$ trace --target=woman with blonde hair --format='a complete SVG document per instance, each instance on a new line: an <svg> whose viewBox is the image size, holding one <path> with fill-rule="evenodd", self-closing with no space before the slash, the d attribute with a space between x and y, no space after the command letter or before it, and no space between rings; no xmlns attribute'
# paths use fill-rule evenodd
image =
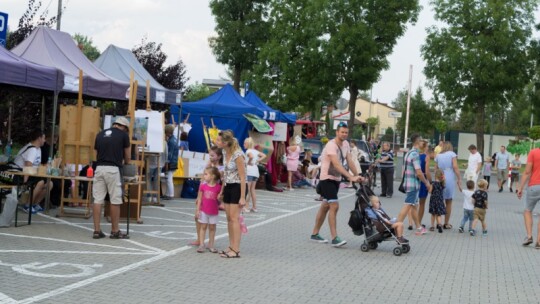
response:
<svg viewBox="0 0 540 304"><path fill-rule="evenodd" d="M239 258L241 235L241 230L239 218L241 210L246 204L245 195L246 197L246 164L244 154L241 149L236 138L231 130L220 131L216 139L216 145L223 149L224 175L224 183L220 195L225 206L225 210L227 219L228 226L229 244L228 250L224 250L219 253L222 258Z"/></svg>
<svg viewBox="0 0 540 304"><path fill-rule="evenodd" d="M288 183L287 190L291 191L293 190L292 185L292 174L298 170L298 166L300 154L300 148L298 145L297 141L297 137L292 137L290 140L289 147L287 147L287 151L286 158L287 158L286 165L288 173Z"/></svg>
<svg viewBox="0 0 540 304"><path fill-rule="evenodd" d="M446 229L450 229L453 227L449 222L451 216L453 195L454 193L456 183L458 187L461 191L461 177L458 166L457 161L457 156L453 149L452 145L449 141L445 141L442 151L435 157L435 163L434 170L440 169L444 172L445 182L445 187L443 193L443 197L445 201L446 213L443 228Z"/></svg>
<svg viewBox="0 0 540 304"><path fill-rule="evenodd" d="M247 158L247 174L248 192L249 196L247 201L246 199L246 205L243 210L246 212L257 212L256 199L256 185L259 178L259 171L258 166L259 162L266 158L266 154L263 153L254 148L255 144L252 138L249 137L244 140L244 147L246 150L245 154ZM249 208L249 198L251 198L252 208Z"/></svg>

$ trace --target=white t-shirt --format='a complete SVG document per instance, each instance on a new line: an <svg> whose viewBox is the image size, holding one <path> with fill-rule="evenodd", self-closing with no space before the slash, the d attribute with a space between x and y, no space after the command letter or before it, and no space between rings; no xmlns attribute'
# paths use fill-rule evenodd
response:
<svg viewBox="0 0 540 304"><path fill-rule="evenodd" d="M32 143L30 143L21 148L21 149L19 153L15 158L14 160L15 164L21 168L25 167L25 162L31 162L33 167L38 167L41 163L41 151L40 147L30 147Z"/></svg>
<svg viewBox="0 0 540 304"><path fill-rule="evenodd" d="M464 196L463 208L469 210L474 210L474 206L472 202L472 196L474 192L474 191L464 189L462 192Z"/></svg>
<svg viewBox="0 0 540 304"><path fill-rule="evenodd" d="M480 154L481 153L476 152L475 154L470 153L468 160L468 164L467 171L472 172L476 174L476 172L480 163L480 168L482 163L482 158Z"/></svg>
<svg viewBox="0 0 540 304"><path fill-rule="evenodd" d="M245 154L246 154L247 173L246 175L248 176L259 177L259 171L257 166L259 162L259 151L255 149L248 149ZM250 160L249 155L252 155L253 158L251 162L248 160Z"/></svg>

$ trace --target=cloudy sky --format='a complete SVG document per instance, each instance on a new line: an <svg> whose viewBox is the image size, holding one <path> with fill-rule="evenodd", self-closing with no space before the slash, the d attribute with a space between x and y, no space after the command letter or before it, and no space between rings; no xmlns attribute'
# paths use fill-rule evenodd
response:
<svg viewBox="0 0 540 304"><path fill-rule="evenodd" d="M143 37L147 36L148 40L163 44L162 50L169 56L168 63L172 64L181 58L186 65L190 83L201 82L203 78L217 78L226 76L225 67L216 61L208 45L208 37L215 35L214 28L215 24L208 5L208 1L195 0L62 0L66 8L62 19L61 30L71 34L80 33L93 39L94 43L101 52L110 44L129 49L140 43ZM413 91L419 86L424 86L425 80L422 71L424 64L420 55L420 47L425 38L425 28L434 24L433 14L427 0L419 0L423 8L416 25L408 27L406 34L398 41L393 54L389 57L390 68L382 73L380 81L372 87L372 99L390 103L397 95L400 90L407 87L409 75L409 66L413 64ZM13 29L17 27L18 23L28 4L28 0L2 0L0 11L10 14L8 24ZM49 16L56 15L58 0L42 0L42 11L48 6ZM428 91L425 95L430 96Z"/></svg>

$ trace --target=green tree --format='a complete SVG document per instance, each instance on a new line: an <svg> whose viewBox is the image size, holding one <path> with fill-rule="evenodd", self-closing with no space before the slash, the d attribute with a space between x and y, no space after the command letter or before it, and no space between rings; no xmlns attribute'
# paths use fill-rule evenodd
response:
<svg viewBox="0 0 540 304"><path fill-rule="evenodd" d="M486 108L496 111L497 108L506 109L516 93L520 92L531 77L531 61L529 56L531 44L532 26L534 22L534 13L538 5L538 1L532 0L503 1L495 0L470 0L466 1L432 0L436 20L444 25L439 27L435 26L428 29L428 37L421 49L422 55L426 63L424 72L428 79L428 83L437 99L446 107L477 113L475 129L479 151L483 151Z"/></svg>
<svg viewBox="0 0 540 304"><path fill-rule="evenodd" d="M194 84L192 84L188 86L184 95L184 100L187 101L197 101L206 97L207 97L213 93L213 91L206 85L197 82Z"/></svg>
<svg viewBox="0 0 540 304"><path fill-rule="evenodd" d="M370 133L369 131L368 137L373 138L373 134L376 126L379 125L379 118L377 117L370 117L366 119L366 122L370 128Z"/></svg>
<svg viewBox="0 0 540 304"><path fill-rule="evenodd" d="M43 25L44 26L50 27L56 23L56 17L52 17L48 18L48 10L45 10L40 13L40 10L42 5L42 1L29 0L28 2L27 9L24 13L19 20L18 28L14 31L8 33L6 45L7 49L11 49L28 37L35 28L37 26ZM39 17L37 22L35 18L39 13Z"/></svg>
<svg viewBox="0 0 540 304"><path fill-rule="evenodd" d="M269 21L270 27L268 40L261 49L258 62L253 69L252 88L260 95L263 100L268 100L272 107L282 110L308 111L315 112L320 111L322 102L330 103L330 101L336 100L342 92L336 84L336 77L332 75L332 61L326 59L323 46L327 41L328 32L324 23L325 13L324 5L321 1L303 0L275 0L271 2Z"/></svg>
<svg viewBox="0 0 540 304"><path fill-rule="evenodd" d="M148 42L146 36L141 40L141 44L136 46L132 51L138 60L149 73L155 79L162 85L167 88L179 90L183 92L186 84L189 79L186 75L187 73L185 65L181 59L178 60L176 64L168 66L163 65L168 57L161 49L162 43Z"/></svg>
<svg viewBox="0 0 540 304"><path fill-rule="evenodd" d="M325 3L326 18L324 22L329 34L328 43L322 45L327 54L326 59L332 61L333 74L338 81L338 88L348 90L350 96L349 101L349 110L354 112L358 95L360 90L368 90L379 78L382 71L388 68L389 64L387 57L392 53L398 38L404 34L408 23L415 22L420 9L418 0L396 0L376 1L354 0L328 0L320 1ZM353 125L355 115L351 115L349 124Z"/></svg>
<svg viewBox="0 0 540 304"><path fill-rule="evenodd" d="M268 4L271 0L210 0L210 7L216 22L216 31L219 36L208 39L210 46L218 62L228 65L233 70L233 86L239 92L241 78L244 71L250 70L257 60L257 55L261 46L267 39L268 32L267 17Z"/></svg>
<svg viewBox="0 0 540 304"><path fill-rule="evenodd" d="M81 50L89 60L93 62L94 61L99 57L101 53L98 48L94 45L92 39L87 36L77 33L73 34L73 38L77 43L79 47Z"/></svg>
<svg viewBox="0 0 540 304"><path fill-rule="evenodd" d="M409 123L408 134L418 133L427 138L434 136L433 130L435 130L437 121L442 117L441 113L436 108L434 103L427 102L424 98L422 89L418 88L412 96L410 100ZM402 113L402 117L397 119L396 129L400 132L401 136L404 136L406 118L407 104L407 97L408 93L407 90L402 90L393 102L393 107Z"/></svg>

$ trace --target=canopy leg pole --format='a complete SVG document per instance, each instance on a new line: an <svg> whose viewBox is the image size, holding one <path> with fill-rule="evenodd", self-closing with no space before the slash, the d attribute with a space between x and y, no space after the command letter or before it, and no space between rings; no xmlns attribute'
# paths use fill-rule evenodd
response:
<svg viewBox="0 0 540 304"><path fill-rule="evenodd" d="M54 148L55 140L54 142L55 136L55 132L56 120L58 104L58 95L59 93L55 91L54 93L53 100L52 122L51 129L51 142L49 154L50 158L51 157L54 159L53 151L54 153Z"/></svg>
<svg viewBox="0 0 540 304"><path fill-rule="evenodd" d="M45 97L46 96L42 95L41 110L41 130L44 131L45 129Z"/></svg>

